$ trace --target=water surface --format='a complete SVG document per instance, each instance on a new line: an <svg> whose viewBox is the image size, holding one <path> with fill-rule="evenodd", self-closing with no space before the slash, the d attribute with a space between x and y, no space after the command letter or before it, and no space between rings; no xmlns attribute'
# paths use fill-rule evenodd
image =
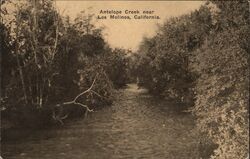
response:
<svg viewBox="0 0 250 159"><path fill-rule="evenodd" d="M180 112L176 108L176 104L166 101L156 99L147 94L146 90L142 89L138 89L136 85L130 84L126 89L120 90L117 94L118 98L110 107L106 107L88 115L85 119L80 119L68 122L61 128L53 128L31 132L25 139L6 142L2 144L2 156L7 159L188 159L197 158L198 146L197 132L194 128L194 120L190 114Z"/></svg>

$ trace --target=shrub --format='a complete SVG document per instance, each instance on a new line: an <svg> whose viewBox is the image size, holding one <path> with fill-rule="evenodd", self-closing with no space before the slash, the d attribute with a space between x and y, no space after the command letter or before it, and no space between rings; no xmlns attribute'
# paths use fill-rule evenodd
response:
<svg viewBox="0 0 250 159"><path fill-rule="evenodd" d="M197 61L200 63L193 69L199 71L199 76L195 88L196 97L195 106L193 110L198 118L198 126L202 132L207 132L212 140L220 146L216 149L214 157L223 158L246 158L248 151L249 137L249 121L248 116L249 110L248 106L249 88L249 75L248 64L249 54L238 45L237 46L238 39L233 30L230 30L216 35L213 35L207 46L202 47L201 49L197 51Z"/></svg>

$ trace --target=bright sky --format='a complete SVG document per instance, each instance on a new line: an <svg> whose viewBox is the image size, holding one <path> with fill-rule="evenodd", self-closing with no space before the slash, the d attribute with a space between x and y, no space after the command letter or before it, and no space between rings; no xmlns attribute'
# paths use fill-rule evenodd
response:
<svg viewBox="0 0 250 159"><path fill-rule="evenodd" d="M121 19L117 20L109 19L101 20L97 20L98 25L105 26L105 40L109 43L111 47L120 47L122 48L136 50L144 36L149 37L154 35L157 28L157 23L161 23L167 19L174 16L178 16L199 8L199 6L204 2L200 1L71 1L57 0L56 5L60 12L64 15L69 15L72 19L75 18L78 13L83 10L88 11L97 15L99 14L100 10L119 10L123 11L128 10L138 10L141 12L145 10L151 10L155 11L155 15L159 15L161 19L157 20L150 20L146 19L142 20L134 20L136 19L127 20Z"/></svg>

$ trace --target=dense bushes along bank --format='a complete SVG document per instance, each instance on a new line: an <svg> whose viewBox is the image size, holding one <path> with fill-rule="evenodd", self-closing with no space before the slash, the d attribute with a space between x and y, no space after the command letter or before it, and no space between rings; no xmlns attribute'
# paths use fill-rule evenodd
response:
<svg viewBox="0 0 250 159"><path fill-rule="evenodd" d="M243 159L247 157L249 146L249 105L248 101L249 97L249 24L249 3L246 1L211 1L200 7L200 9L188 14L175 18L169 20L159 27L157 35L152 38L145 38L140 47L139 54L133 56L138 62L133 69L135 74L138 75L138 83L147 88L155 95L173 99L184 102L190 106L190 110L196 115L198 128L209 136L209 137L217 146L211 158L228 159L232 159L236 158Z"/></svg>
<svg viewBox="0 0 250 159"><path fill-rule="evenodd" d="M118 88L124 86L126 82L126 67L127 60L125 56L128 51L120 49L111 49L102 37L102 28L96 28L93 19L92 15L81 12L72 23L68 17L62 17L55 9L52 1L27 1L16 2L18 1L1 1L1 21L0 25L1 29L1 78L1 113L2 121L11 121L17 125L24 125L28 126L41 125L56 121L62 123L63 119L83 114L88 110L90 111L96 107L112 103L114 88ZM14 7L14 10L8 10L8 7Z"/></svg>

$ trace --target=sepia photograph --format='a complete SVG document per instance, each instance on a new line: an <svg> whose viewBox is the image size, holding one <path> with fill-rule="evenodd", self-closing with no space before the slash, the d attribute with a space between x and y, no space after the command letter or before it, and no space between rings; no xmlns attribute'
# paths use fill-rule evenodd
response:
<svg viewBox="0 0 250 159"><path fill-rule="evenodd" d="M249 91L250 25L250 1L246 0L192 0L183 1L175 0L0 0L0 73L1 77L0 100L0 159L249 159Z"/></svg>

